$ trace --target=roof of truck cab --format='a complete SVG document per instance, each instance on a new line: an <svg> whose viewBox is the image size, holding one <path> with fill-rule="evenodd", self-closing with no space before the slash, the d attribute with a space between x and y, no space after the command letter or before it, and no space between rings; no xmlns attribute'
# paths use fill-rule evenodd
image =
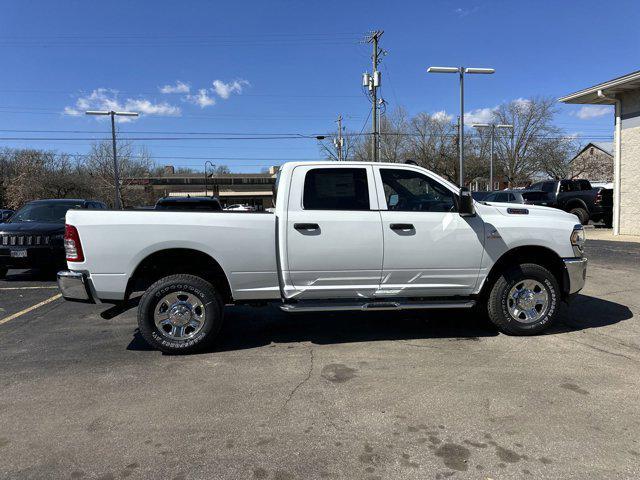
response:
<svg viewBox="0 0 640 480"><path fill-rule="evenodd" d="M421 169L427 171L447 184L454 189L460 189L457 185L428 169L419 165L404 163L380 162L341 161L322 160L320 161L303 161L287 162L281 165L281 170L288 169L292 169L299 166L310 166L317 165L342 167L346 166L359 167L367 166L390 167L394 168L403 167L410 169Z"/></svg>

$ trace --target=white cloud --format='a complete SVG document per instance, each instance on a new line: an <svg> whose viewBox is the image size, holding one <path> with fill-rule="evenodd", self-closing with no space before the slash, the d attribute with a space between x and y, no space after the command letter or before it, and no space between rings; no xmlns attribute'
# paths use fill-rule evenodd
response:
<svg viewBox="0 0 640 480"><path fill-rule="evenodd" d="M203 108L214 105L216 103L215 99L209 96L208 90L203 88L204 89L199 89L197 94L193 95L188 95L184 98L190 102Z"/></svg>
<svg viewBox="0 0 640 480"><path fill-rule="evenodd" d="M446 111L442 110L436 112L431 115L431 117L434 121L441 122L449 122L453 119L453 115L447 114Z"/></svg>
<svg viewBox="0 0 640 480"><path fill-rule="evenodd" d="M582 120L588 120L606 115L612 113L612 109L611 106L583 106L576 112L572 114Z"/></svg>
<svg viewBox="0 0 640 480"><path fill-rule="evenodd" d="M481 108L469 111L465 113L465 124L482 123L489 123L492 121L493 117L496 107L491 108L487 107L488 108Z"/></svg>
<svg viewBox="0 0 640 480"><path fill-rule="evenodd" d="M180 108L169 104L165 102L155 104L148 100L144 99L128 99L125 103L125 110L129 110L148 115L169 116L176 116L181 113Z"/></svg>
<svg viewBox="0 0 640 480"><path fill-rule="evenodd" d="M154 103L146 99L138 98L128 98L121 101L118 97L118 90L99 88L92 91L89 95L78 97L73 106L66 106L63 111L63 114L73 116L84 115L85 110L95 110L134 111L144 115L169 116L177 116L181 114L180 108L165 102L158 103ZM122 123L130 121L136 117L118 117L118 121Z"/></svg>
<svg viewBox="0 0 640 480"><path fill-rule="evenodd" d="M224 99L228 99L233 92L238 94L242 93L243 87L246 85L250 85L248 81L242 79L227 83L217 79L213 81L213 91L220 97Z"/></svg>
<svg viewBox="0 0 640 480"><path fill-rule="evenodd" d="M467 8L462 8L460 7L455 9L454 11L458 16L463 17L467 16L478 11L479 10L479 6L473 6L475 7Z"/></svg>
<svg viewBox="0 0 640 480"><path fill-rule="evenodd" d="M169 85L169 84L159 87L159 91L164 94L183 93L190 93L190 85L184 82L177 80L174 85Z"/></svg>

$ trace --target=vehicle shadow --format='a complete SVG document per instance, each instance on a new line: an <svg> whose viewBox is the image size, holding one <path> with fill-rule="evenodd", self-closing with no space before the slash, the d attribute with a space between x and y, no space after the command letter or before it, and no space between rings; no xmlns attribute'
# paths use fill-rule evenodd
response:
<svg viewBox="0 0 640 480"><path fill-rule="evenodd" d="M216 343L201 353L232 351L263 347L269 345L308 342L319 345L361 342L443 339L477 341L484 337L493 337L501 334L483 315L469 311L453 310L394 312L340 312L295 314L282 312L276 306L260 307L233 306L226 308L224 323ZM551 335L611 325L633 317L632 312L625 305L579 294L570 306L562 305L558 323L544 334ZM153 350L144 340L137 330L127 349L144 351Z"/></svg>
<svg viewBox="0 0 640 480"><path fill-rule="evenodd" d="M633 313L627 306L614 302L586 295L578 294L573 300L570 305L563 305L558 314L558 322L545 333L549 335L603 327L615 324L633 318Z"/></svg>
<svg viewBox="0 0 640 480"><path fill-rule="evenodd" d="M56 274L59 269L50 268L52 269L10 269L3 280L7 282L41 281L56 281Z"/></svg>

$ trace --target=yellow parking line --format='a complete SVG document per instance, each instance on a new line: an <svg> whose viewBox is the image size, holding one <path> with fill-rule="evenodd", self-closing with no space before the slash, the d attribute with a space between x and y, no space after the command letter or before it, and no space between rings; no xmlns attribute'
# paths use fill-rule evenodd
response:
<svg viewBox="0 0 640 480"><path fill-rule="evenodd" d="M11 315L0 320L0 325L1 325L21 316L58 299L63 295L57 294L39 303Z"/></svg>
<svg viewBox="0 0 640 480"><path fill-rule="evenodd" d="M43 289L54 289L59 288L56 286L26 286L22 287L0 287L0 291L19 290Z"/></svg>

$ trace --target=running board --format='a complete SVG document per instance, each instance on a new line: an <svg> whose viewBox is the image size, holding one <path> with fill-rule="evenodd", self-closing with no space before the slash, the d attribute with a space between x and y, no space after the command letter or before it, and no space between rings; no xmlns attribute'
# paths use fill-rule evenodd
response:
<svg viewBox="0 0 640 480"><path fill-rule="evenodd" d="M320 302L304 301L296 303L289 303L280 305L281 310L288 312L294 312L298 313L313 312L350 311L393 311L423 309L466 309L473 308L476 303L474 300L452 300L450 301L433 301L429 302L425 301L385 301L363 302Z"/></svg>

